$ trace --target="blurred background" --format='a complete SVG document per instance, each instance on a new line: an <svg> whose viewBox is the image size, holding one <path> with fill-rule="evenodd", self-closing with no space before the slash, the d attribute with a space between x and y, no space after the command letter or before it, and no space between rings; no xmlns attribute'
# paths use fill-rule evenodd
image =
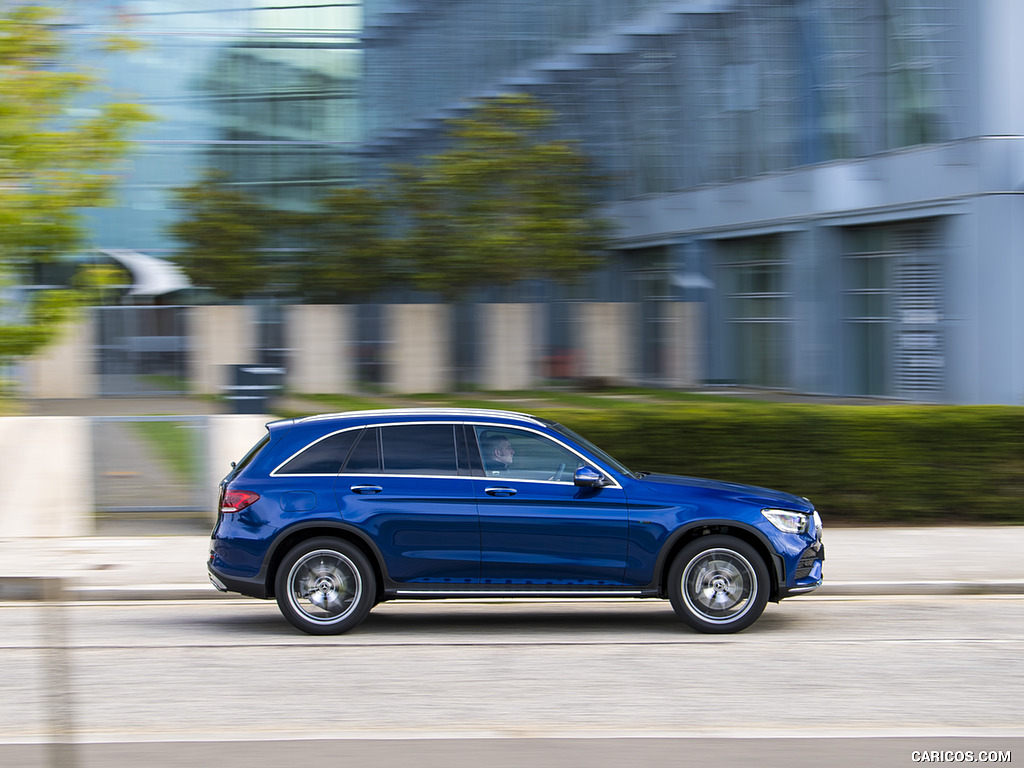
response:
<svg viewBox="0 0 1024 768"><path fill-rule="evenodd" d="M1021 735L1020 558L1024 489L1024 210L1024 54L1020 0L45 0L0 3L0 461L5 471L0 518L3 673L0 677L0 763L18 765L72 764L75 736L81 765L207 764L227 756L270 765L332 751L368 765L519 765L586 746L563 738L533 743L530 734L709 736L708 740L604 739L558 765L620 765L640 755L707 755L719 765L804 763L905 765L913 750L938 749L940 736L973 736L972 750L1010 750L996 735ZM760 484L811 497L826 523L828 594L793 601L726 644L683 635L664 607L456 606L432 615L381 605L362 636L321 643L296 639L269 604L211 600L204 567L220 478L261 437L266 420L323 411L424 403L525 409L568 424L634 468ZM355 744L396 734L517 737ZM65 578L74 604L16 577ZM812 639L794 664L794 635ZM341 699L319 695L334 680Z"/></svg>
<svg viewBox="0 0 1024 768"><path fill-rule="evenodd" d="M375 0L310 5L293 0L100 0L54 3L45 25L63 44L59 67L92 76L94 88L67 101L61 120L89 119L112 100L140 107L107 167L111 182L105 206L75 205L81 237L4 264L8 317L51 288L72 286L82 264L112 270L71 326L50 344L3 357L17 394L30 399L224 392L235 365L278 367L293 392L513 390L564 383L691 389L724 384L792 392L966 404L1020 404L1024 389L1018 216L1024 167L1024 113L1016 75L1024 69L1024 53L1011 32L1024 24L1024 6L1010 0L443 0Z"/></svg>

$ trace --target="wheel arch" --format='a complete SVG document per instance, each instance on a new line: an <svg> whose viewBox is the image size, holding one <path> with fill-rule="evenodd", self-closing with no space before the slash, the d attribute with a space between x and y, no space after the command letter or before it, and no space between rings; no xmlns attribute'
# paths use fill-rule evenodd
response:
<svg viewBox="0 0 1024 768"><path fill-rule="evenodd" d="M778 602L780 584L784 583L783 564L761 532L751 527L728 520L705 520L692 523L674 532L663 546L659 555L655 570L659 595L665 598L668 594L668 575L674 560L681 550L691 542L707 535L717 534L731 536L752 546L764 562L770 578L769 593L769 601Z"/></svg>
<svg viewBox="0 0 1024 768"><path fill-rule="evenodd" d="M368 538L359 530L346 525L322 521L312 521L291 527L278 537L268 555L264 579L268 598L274 598L276 578L281 562L290 550L303 541L323 536L335 538L349 543L359 548L367 558L374 571L378 601L382 598L387 574L378 550Z"/></svg>

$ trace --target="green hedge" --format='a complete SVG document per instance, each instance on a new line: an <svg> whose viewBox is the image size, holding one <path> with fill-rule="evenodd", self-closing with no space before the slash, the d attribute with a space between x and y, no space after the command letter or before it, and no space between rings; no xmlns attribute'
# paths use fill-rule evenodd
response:
<svg viewBox="0 0 1024 768"><path fill-rule="evenodd" d="M619 406L605 411L559 408L536 412L560 422L592 440L633 469L715 478L776 488L810 498L827 520L836 523L1024 523L1024 408L1004 407L890 406L824 406L761 404L709 404L705 405Z"/></svg>

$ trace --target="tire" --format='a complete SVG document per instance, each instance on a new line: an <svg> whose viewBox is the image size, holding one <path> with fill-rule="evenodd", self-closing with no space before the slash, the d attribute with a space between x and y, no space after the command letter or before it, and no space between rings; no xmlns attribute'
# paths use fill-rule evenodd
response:
<svg viewBox="0 0 1024 768"><path fill-rule="evenodd" d="M289 622L302 631L315 635L341 634L354 628L365 619L376 601L376 587L373 569L362 551L345 541L328 537L319 537L300 543L290 550L280 564L275 580L275 594L280 611Z"/></svg>
<svg viewBox="0 0 1024 768"><path fill-rule="evenodd" d="M769 576L766 564L754 548L739 539L724 535L706 535L686 545L673 561L669 573L668 591L673 610L693 629L705 633L733 633L745 629L760 617L767 603L769 587Z"/></svg>

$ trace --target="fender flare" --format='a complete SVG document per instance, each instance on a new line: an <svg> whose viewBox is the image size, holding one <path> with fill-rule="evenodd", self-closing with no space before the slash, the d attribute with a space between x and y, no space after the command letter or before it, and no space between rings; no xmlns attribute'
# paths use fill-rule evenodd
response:
<svg viewBox="0 0 1024 768"><path fill-rule="evenodd" d="M755 540L758 548L766 555L766 565L769 566L774 576L776 594L785 583L784 563L765 534L753 526L736 520L712 518L689 522L672 532L663 544L656 559L654 573L655 581L654 585L661 589L670 564L669 555L674 552L679 541L690 536L695 530L706 527L723 527L741 530L747 537Z"/></svg>

